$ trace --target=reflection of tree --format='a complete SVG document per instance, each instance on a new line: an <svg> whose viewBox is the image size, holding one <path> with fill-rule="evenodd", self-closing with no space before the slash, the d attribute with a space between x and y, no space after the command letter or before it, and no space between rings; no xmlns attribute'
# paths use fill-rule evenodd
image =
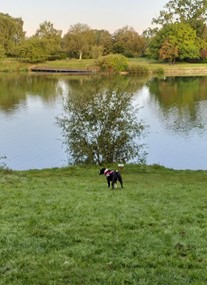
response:
<svg viewBox="0 0 207 285"><path fill-rule="evenodd" d="M58 123L61 127L63 131L64 140L67 146L67 150L72 163L97 163L97 164L118 162L119 161L124 162L138 156L140 160L144 158L142 151L142 145L136 144L134 140L142 135L144 127L141 123L137 121L135 109L132 106L131 101L132 99L131 92L128 92L130 86L124 84L125 88L121 88L121 77L116 77L109 80L98 78L94 78L90 80L85 80L84 84L80 84L75 88L70 89L70 93L65 100L64 105L64 113L62 117L58 118Z"/></svg>
<svg viewBox="0 0 207 285"><path fill-rule="evenodd" d="M151 96L154 95L154 99L159 103L160 109L160 117L161 115L165 118L163 120L168 128L178 131L188 131L196 126L200 128L205 124L201 121L204 116L201 115L202 110L199 105L200 101L207 101L207 95L206 91L207 79L206 77L170 77L163 79L156 79L149 81L149 89Z"/></svg>
<svg viewBox="0 0 207 285"><path fill-rule="evenodd" d="M57 92L58 84L57 85L58 79L53 78L44 76L21 74L2 74L0 77L0 108L6 112L11 112L11 110L17 107L22 100L25 100L28 94L34 96L39 96L46 101L51 101L52 96L55 97Z"/></svg>

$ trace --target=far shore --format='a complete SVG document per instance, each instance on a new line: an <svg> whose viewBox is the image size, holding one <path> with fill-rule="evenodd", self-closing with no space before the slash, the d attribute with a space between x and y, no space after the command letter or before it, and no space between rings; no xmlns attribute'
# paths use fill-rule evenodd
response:
<svg viewBox="0 0 207 285"><path fill-rule="evenodd" d="M91 59L84 59L80 60L76 59L67 59L63 60L49 61L42 63L33 64L25 63L19 60L11 58L0 59L0 72L27 72L31 71L31 69L35 67L40 68L57 69L66 69L88 71L92 71L98 73L98 69L95 64L95 60ZM144 67L148 70L149 75L156 75L161 74L165 76L207 76L207 63L177 63L173 64L156 62L157 61L151 61L144 58L136 58L132 59L129 59L129 68L133 65Z"/></svg>

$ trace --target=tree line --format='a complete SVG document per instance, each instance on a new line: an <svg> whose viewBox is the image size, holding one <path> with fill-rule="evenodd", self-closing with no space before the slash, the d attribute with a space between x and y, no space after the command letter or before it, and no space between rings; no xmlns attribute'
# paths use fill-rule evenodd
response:
<svg viewBox="0 0 207 285"><path fill-rule="evenodd" d="M23 28L24 21L20 18L15 18L7 14L0 13L0 57L15 57L27 62L43 62L47 60L52 60L68 58L98 58L110 54L120 54L126 57L139 57L143 56L158 60L167 61L173 63L177 61L204 61L207 57L207 27L206 23L207 15L207 0L170 0L164 7L157 18L152 19L152 23L155 27L146 29L140 36L132 27L127 26L120 28L112 34L106 30L93 29L86 24L78 23L70 26L66 34L63 35L61 30L56 29L52 23L48 21L42 22L33 36L27 38Z"/></svg>

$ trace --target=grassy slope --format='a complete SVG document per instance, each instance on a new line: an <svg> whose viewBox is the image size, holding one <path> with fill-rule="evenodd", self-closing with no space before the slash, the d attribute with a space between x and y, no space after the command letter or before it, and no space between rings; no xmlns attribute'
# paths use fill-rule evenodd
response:
<svg viewBox="0 0 207 285"><path fill-rule="evenodd" d="M206 272L207 264L207 200L206 196L207 182L207 171L177 171L169 170L159 167L148 167L144 170L138 166L128 165L122 171L124 182L124 190L117 189L113 191L107 189L105 177L97 175L98 169L94 167L83 168L75 167L37 171L15 172L0 172L0 191L1 199L0 214L1 220L0 243L0 284L5 285L16 284L69 284L76 285L113 284L184 285L189 284L198 285L207 284L207 276Z"/></svg>

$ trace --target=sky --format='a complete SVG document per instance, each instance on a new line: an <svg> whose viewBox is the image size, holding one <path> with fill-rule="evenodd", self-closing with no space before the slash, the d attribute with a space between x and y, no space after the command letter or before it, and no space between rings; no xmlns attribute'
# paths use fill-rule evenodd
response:
<svg viewBox="0 0 207 285"><path fill-rule="evenodd" d="M152 18L159 16L159 12L164 8L165 4L169 2L169 0L92 0L36 0L32 2L31 0L6 0L0 2L0 12L8 14L13 17L22 19L24 23L23 29L26 33L27 36L33 36L42 22L47 21L52 23L54 28L62 31L62 36L69 30L70 26L77 24L77 23L86 24L93 29L103 29L107 30L111 33L113 33L117 30L126 26L131 27L140 34L146 29L153 26L151 24Z"/></svg>

